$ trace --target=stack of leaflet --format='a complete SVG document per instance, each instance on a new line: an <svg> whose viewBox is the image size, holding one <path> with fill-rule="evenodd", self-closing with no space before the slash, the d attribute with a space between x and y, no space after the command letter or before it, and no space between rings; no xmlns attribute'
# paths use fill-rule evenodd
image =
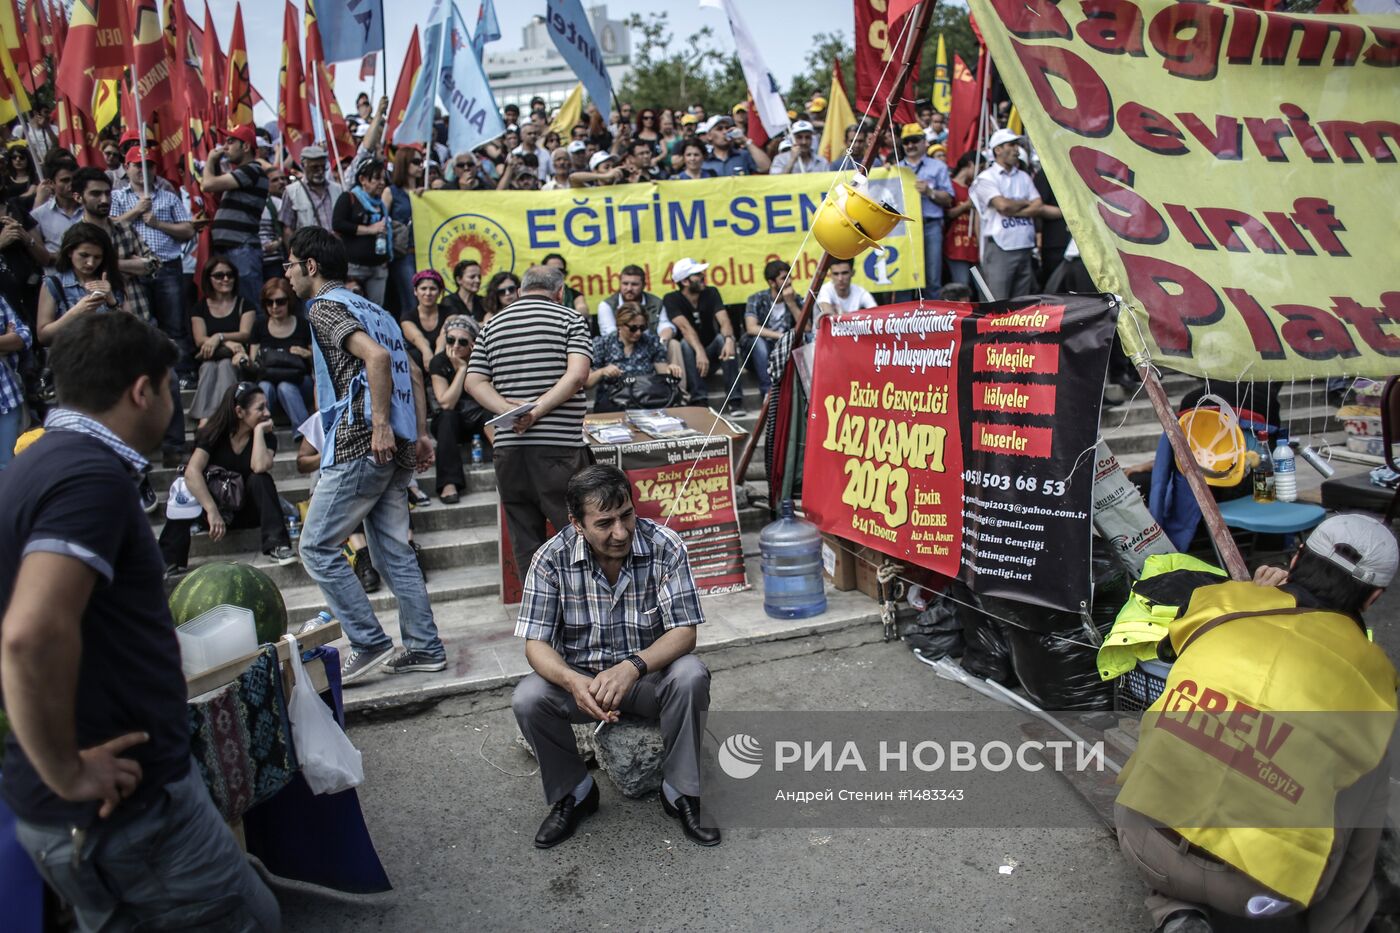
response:
<svg viewBox="0 0 1400 933"><path fill-rule="evenodd" d="M682 420L662 410L628 410L626 414L627 419L637 430L658 438L665 438L695 435L699 434Z"/></svg>
<svg viewBox="0 0 1400 933"><path fill-rule="evenodd" d="M626 444L632 440L632 430L620 421L608 424L598 425L589 428L589 432L596 442L606 445L615 445Z"/></svg>

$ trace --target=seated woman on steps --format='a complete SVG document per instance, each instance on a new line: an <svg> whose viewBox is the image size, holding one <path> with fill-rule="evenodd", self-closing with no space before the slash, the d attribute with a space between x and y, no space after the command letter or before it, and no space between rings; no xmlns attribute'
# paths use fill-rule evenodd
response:
<svg viewBox="0 0 1400 933"><path fill-rule="evenodd" d="M308 416L307 404L312 394L312 365L311 332L309 324L293 312L294 293L287 279L279 277L267 280L260 296L268 318L255 324L250 353L258 381L270 404L275 401L287 418L296 433ZM294 441L300 434L294 433Z"/></svg>
<svg viewBox="0 0 1400 933"><path fill-rule="evenodd" d="M483 430L491 415L464 389L465 375L480 325L467 315L457 315L447 320L444 326L444 349L430 360L428 370L431 380L435 410L430 421L437 443L437 491L444 504L458 503L465 482L461 445L471 440L474 435L481 434L485 460L491 459L490 447Z"/></svg>
<svg viewBox="0 0 1400 933"><path fill-rule="evenodd" d="M218 410L229 389L238 382L236 367L249 361L248 349L254 326L255 309L243 299L238 290L239 275L231 260L217 254L206 263L201 280L203 298L191 312L190 327L199 368L196 392L187 413L202 425Z"/></svg>
<svg viewBox="0 0 1400 933"><path fill-rule="evenodd" d="M221 541L229 528L260 528L262 555L279 566L296 562L272 473L277 444L265 394L256 383L245 382L229 387L218 409L196 433L193 452L182 476L187 495L172 495L158 543L170 578L187 570L192 528L197 524L207 528L211 542ZM210 472L216 467L222 472L211 491ZM241 497L232 489L241 484ZM229 473L238 478L236 482L229 481Z"/></svg>

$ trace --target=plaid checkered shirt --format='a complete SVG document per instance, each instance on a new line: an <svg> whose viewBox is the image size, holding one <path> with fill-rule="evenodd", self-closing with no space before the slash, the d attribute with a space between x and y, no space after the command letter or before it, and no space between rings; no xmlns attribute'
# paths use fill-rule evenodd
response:
<svg viewBox="0 0 1400 933"><path fill-rule="evenodd" d="M20 409L24 402L23 386L18 373L19 351L0 355L0 415ZM20 336L27 351L32 345L32 335L29 328L3 297L0 297L0 335L13 334Z"/></svg>
<svg viewBox="0 0 1400 933"><path fill-rule="evenodd" d="M704 618L685 547L677 533L648 519L637 518L630 557L623 565L616 584L609 584L584 537L571 524L537 551L526 578L515 636L550 643L571 666L598 673L653 644L666 630L702 624Z"/></svg>
<svg viewBox="0 0 1400 933"><path fill-rule="evenodd" d="M67 430L89 435L103 441L121 457L132 471L133 477L138 476L148 468L148 461L102 423L83 413L71 409L55 408L50 410L44 422L45 431Z"/></svg>
<svg viewBox="0 0 1400 933"><path fill-rule="evenodd" d="M113 242L120 260L135 258L146 260L154 259L154 255L149 246L141 240L131 224L121 222L114 219L110 221ZM140 276L124 274L129 286L125 292L127 310L143 321L152 322L152 316L146 291L142 283L151 277L147 275Z"/></svg>
<svg viewBox="0 0 1400 933"><path fill-rule="evenodd" d="M183 258L183 244L162 231L137 220L130 223L140 238L162 263ZM179 197L167 190L157 188L151 198L151 212L155 220L167 223L182 223L191 221L191 216ZM140 199L130 187L111 191L111 213L113 217L123 215L134 209Z"/></svg>

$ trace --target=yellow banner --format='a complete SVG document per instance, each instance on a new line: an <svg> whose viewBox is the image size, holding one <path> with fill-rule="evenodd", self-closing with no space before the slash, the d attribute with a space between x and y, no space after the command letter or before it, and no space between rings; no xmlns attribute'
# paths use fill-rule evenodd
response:
<svg viewBox="0 0 1400 933"><path fill-rule="evenodd" d="M1038 152L1089 271L1100 289L1128 300L1118 328L1128 350L1145 347L1154 361L1178 371L1221 378L1262 380L1350 374L1384 376L1400 371L1400 291L1397 286L1400 125L1395 122L1400 35L1393 17L1287 15L1213 3L1177 3L1170 0L972 0L976 19Z"/></svg>
<svg viewBox="0 0 1400 933"><path fill-rule="evenodd" d="M811 281L823 249L807 231L829 187L849 172L772 176L762 175L543 191L470 192L432 191L412 198L418 268L435 268L450 284L453 265L469 257L482 263L483 282L502 269L519 274L551 253L563 254L569 267L568 284L586 296L591 306L617 292L622 267L635 264L646 270L648 290L661 295L670 290L672 264L685 257L709 264L707 283L718 288L727 304L743 303L751 294L766 287L762 268L776 258L792 264L798 285ZM869 250L855 258L855 281L873 293L920 288L924 280L921 221L902 222L882 242L883 256ZM911 215L919 216L912 174L905 169L876 169L870 180L877 197L885 196L902 212L904 204L916 205Z"/></svg>

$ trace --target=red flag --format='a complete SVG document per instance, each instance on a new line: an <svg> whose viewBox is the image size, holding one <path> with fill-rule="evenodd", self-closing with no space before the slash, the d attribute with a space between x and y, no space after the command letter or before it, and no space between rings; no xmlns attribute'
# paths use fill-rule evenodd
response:
<svg viewBox="0 0 1400 933"><path fill-rule="evenodd" d="M236 3L233 32L231 37L226 66L226 82L223 86L227 110L227 121L229 126L251 125L253 121L253 106L251 85L249 80L248 57L240 4Z"/></svg>
<svg viewBox="0 0 1400 933"><path fill-rule="evenodd" d="M44 22L41 4L32 0L26 5L23 29L24 36L22 50L27 66L21 67L21 59L16 55L15 64L19 68L22 80L31 91L36 91L48 82L48 68L44 55L52 53L52 33Z"/></svg>
<svg viewBox="0 0 1400 933"><path fill-rule="evenodd" d="M845 80L840 58L839 56L833 59L833 74L836 81L840 84L841 88L849 97L850 90ZM830 106L830 102L828 102L828 107Z"/></svg>
<svg viewBox="0 0 1400 933"><path fill-rule="evenodd" d="M94 80L119 78L131 61L128 39L131 33L125 0L74 0L69 36L57 66L56 87L80 111L91 115L93 84Z"/></svg>
<svg viewBox="0 0 1400 933"><path fill-rule="evenodd" d="M748 117L748 135L752 142L761 148L769 142L770 137L758 116L751 92L746 101Z"/></svg>
<svg viewBox="0 0 1400 933"><path fill-rule="evenodd" d="M951 80L951 102L948 120L948 137L945 157L950 165L956 164L960 156L977 145L978 123L981 107L981 87L959 55L954 53Z"/></svg>
<svg viewBox="0 0 1400 933"><path fill-rule="evenodd" d="M134 26L134 87L140 98L140 108L143 116L148 118L171 100L171 70L155 0L134 0L132 15Z"/></svg>
<svg viewBox="0 0 1400 933"><path fill-rule="evenodd" d="M892 24L896 24L905 15L920 1L918 0L889 0L887 16L887 21Z"/></svg>
<svg viewBox="0 0 1400 933"><path fill-rule="evenodd" d="M225 61L212 20L210 6L206 4L204 26L201 45L201 71L207 102L204 108L207 127L220 131L227 127L227 109L225 96L226 78L223 66Z"/></svg>
<svg viewBox="0 0 1400 933"><path fill-rule="evenodd" d="M56 57L66 45L69 28L68 18L59 0L41 0L52 4L46 9L48 22L52 28L54 46L52 52Z"/></svg>
<svg viewBox="0 0 1400 933"><path fill-rule="evenodd" d="M284 12L284 30L281 67L279 77L278 124L282 139L294 160L299 160L303 149L314 139L314 128L307 94L306 77L302 63L298 29L297 11L290 0L286 0Z"/></svg>
<svg viewBox="0 0 1400 933"><path fill-rule="evenodd" d="M306 36L305 69L315 78L316 90L316 103L331 140L328 147L337 160L353 155L357 147L335 97L333 75L327 67L315 12L314 0L306 0L305 10Z"/></svg>
<svg viewBox="0 0 1400 933"><path fill-rule="evenodd" d="M400 72L388 114L385 139L392 140L394 131L403 118L410 100L413 87L421 68L422 58L417 25L415 26L409 41L403 65Z"/></svg>
<svg viewBox="0 0 1400 933"><path fill-rule="evenodd" d="M359 76L361 81L375 77L376 72L376 53L372 52L362 58Z"/></svg>
<svg viewBox="0 0 1400 933"><path fill-rule="evenodd" d="M855 65L856 105L859 110L877 114L882 110L891 91L901 63L899 57L912 25L896 23L893 11L880 12L874 2L856 2L855 7ZM915 122L916 116L912 100L902 98L895 107L894 120L900 124ZM916 51L916 56L907 87L916 87L918 79L918 59L921 49Z"/></svg>

